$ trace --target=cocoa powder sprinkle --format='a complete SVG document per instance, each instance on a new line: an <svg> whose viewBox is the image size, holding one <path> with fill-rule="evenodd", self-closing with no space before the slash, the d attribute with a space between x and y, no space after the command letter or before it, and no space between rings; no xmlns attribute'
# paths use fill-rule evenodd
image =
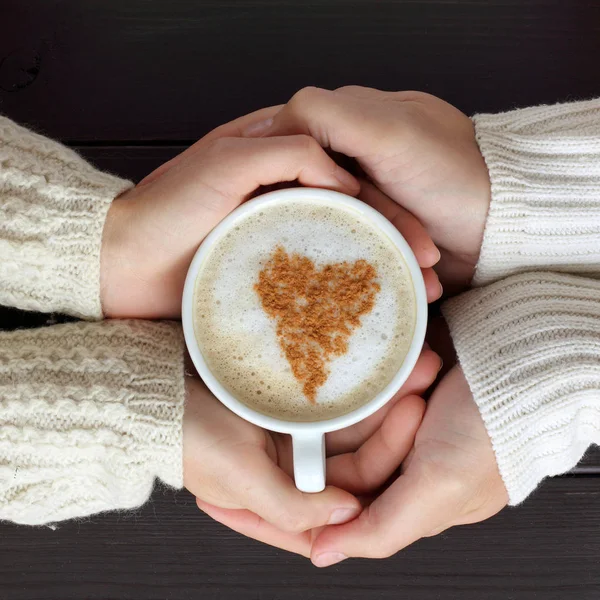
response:
<svg viewBox="0 0 600 600"><path fill-rule="evenodd" d="M376 269L364 259L355 261L330 264L317 268L310 258L295 253L290 256L282 246L278 246L260 271L258 283L254 285L266 314L276 321L276 330L279 343L296 379L302 384L303 392L311 403L315 402L318 388L324 384L328 376L327 363L334 357L347 353L349 339L354 330L360 326L360 317L372 311L380 285L376 282L377 274Z"/></svg>

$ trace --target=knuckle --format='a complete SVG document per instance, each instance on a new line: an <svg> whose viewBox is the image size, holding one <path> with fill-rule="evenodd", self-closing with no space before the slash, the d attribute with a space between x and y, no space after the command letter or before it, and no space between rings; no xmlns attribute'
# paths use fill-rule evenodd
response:
<svg viewBox="0 0 600 600"><path fill-rule="evenodd" d="M231 152L233 150L238 147L240 140L236 138L227 137L223 137L209 141L206 148L206 153L212 156L220 157Z"/></svg>
<svg viewBox="0 0 600 600"><path fill-rule="evenodd" d="M440 491L440 496L445 499L445 503L448 509L448 514L452 515L456 518L470 511L474 501L474 482L471 475L455 471L447 471L438 476L438 488Z"/></svg>
<svg viewBox="0 0 600 600"><path fill-rule="evenodd" d="M416 100L407 100L402 103L402 115L408 124L418 123L422 120L426 119L428 114L428 107L421 102L415 99Z"/></svg>
<svg viewBox="0 0 600 600"><path fill-rule="evenodd" d="M323 151L321 147L317 141L312 137L308 135L302 134L293 136L293 142L297 145L298 149L308 156L314 158L322 156Z"/></svg>
<svg viewBox="0 0 600 600"><path fill-rule="evenodd" d="M442 533L451 527L453 525L442 525L444 526L440 526L436 527L429 532L423 535L425 536L422 537L434 537Z"/></svg>
<svg viewBox="0 0 600 600"><path fill-rule="evenodd" d="M380 559L388 558L395 554L397 551L394 544L390 541L385 539L379 539L370 544L368 550L368 554L367 558Z"/></svg>
<svg viewBox="0 0 600 600"><path fill-rule="evenodd" d="M458 499L464 496L466 491L467 483L464 475L455 471L449 471L442 476L440 483L445 491L445 495L450 498Z"/></svg>
<svg viewBox="0 0 600 600"><path fill-rule="evenodd" d="M433 470L430 476L430 481L435 483L440 498L444 498L445 504L455 512L461 507L468 498L470 485L467 476L463 473L451 470L444 471L438 468Z"/></svg>
<svg viewBox="0 0 600 600"><path fill-rule="evenodd" d="M315 100L321 97L325 90L314 86L308 86L301 89L294 94L288 103L288 107L292 112L296 111L301 112L305 106L312 104Z"/></svg>
<svg viewBox="0 0 600 600"><path fill-rule="evenodd" d="M448 448L444 446L440 447L433 447L429 449L429 458L420 463L421 475L425 485L428 489L437 490L437 498L443 498L449 509L452 506L454 510L464 502L470 496L472 488L472 476L467 470L459 470L455 468L444 459L441 455L448 452Z"/></svg>
<svg viewBox="0 0 600 600"><path fill-rule="evenodd" d="M406 90L398 93L398 97L403 101L411 102L424 103L430 102L433 99L437 99L429 93L413 90Z"/></svg>
<svg viewBox="0 0 600 600"><path fill-rule="evenodd" d="M364 86L356 85L347 85L336 88L335 92L340 93L344 93L353 94L360 93L364 91L369 89Z"/></svg>
<svg viewBox="0 0 600 600"><path fill-rule="evenodd" d="M378 504L374 503L363 511L359 517L361 521L364 521L364 530L372 532L377 536L381 530L382 522L381 517L377 509L377 505Z"/></svg>
<svg viewBox="0 0 600 600"><path fill-rule="evenodd" d="M366 539L364 556L368 558L386 558L393 555L397 551L394 540L390 538L390 530L385 528L383 518L379 513L377 509L377 505L373 504L361 514L361 519L365 519L365 529L370 532L369 540Z"/></svg>

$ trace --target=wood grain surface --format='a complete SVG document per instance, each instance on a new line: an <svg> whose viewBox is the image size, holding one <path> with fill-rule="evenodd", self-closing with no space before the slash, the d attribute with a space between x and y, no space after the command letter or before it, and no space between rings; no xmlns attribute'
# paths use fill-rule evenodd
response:
<svg viewBox="0 0 600 600"><path fill-rule="evenodd" d="M0 6L0 110L55 137L73 141L140 140L194 140L214 126L250 110L286 101L296 90L307 85L333 87L357 83L385 89L419 89L439 95L469 113L598 95L600 84L596 75L600 46L600 0L282 0L169 0L3 0Z"/></svg>
<svg viewBox="0 0 600 600"><path fill-rule="evenodd" d="M600 95L600 0L169 0L2 0L0 7L0 112L72 145L100 167L136 181L220 123L262 106L283 102L304 85L332 87L353 83L388 89L420 89L442 96L469 114ZM358 600L595 600L600 597L600 450L590 450L574 474L549 480L520 507L508 509L485 523L455 529L418 543L390 560L378 561L353 560L328 570L316 570L306 561L243 538L204 517L186 492L156 489L151 502L136 512L98 515L82 521L60 524L56 530L0 524L0 600L318 600L325 599ZM49 317L0 309L0 328L45 325Z"/></svg>
<svg viewBox="0 0 600 600"><path fill-rule="evenodd" d="M351 560L329 569L317 570L304 558L286 554L233 533L200 513L189 493L157 490L150 503L138 511L127 514L108 513L79 522L61 523L56 531L46 528L24 529L10 525L1 527L0 566L1 598L13 600L117 600L531 600L597 600L600 593L600 479L586 477L549 479L522 507L506 510L485 523L452 529L435 538L424 539L393 558L379 561Z"/></svg>

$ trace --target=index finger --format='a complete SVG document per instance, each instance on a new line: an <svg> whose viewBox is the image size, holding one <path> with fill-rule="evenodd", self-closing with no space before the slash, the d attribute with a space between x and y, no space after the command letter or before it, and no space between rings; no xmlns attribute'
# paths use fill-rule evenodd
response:
<svg viewBox="0 0 600 600"><path fill-rule="evenodd" d="M330 457L327 462L327 482L357 495L362 495L374 492L387 481L404 460L412 448L415 436L421 422L425 408L424 400L417 396L407 396L400 400L387 415L382 424L364 444L354 452Z"/></svg>
<svg viewBox="0 0 600 600"><path fill-rule="evenodd" d="M275 136L297 134L306 134L316 139L322 147L329 148L354 158L371 151L370 145L386 138L384 134L389 133L386 123L380 120L372 119L364 100L357 96L343 91L334 91L313 87L308 87L298 91L280 111L262 121L249 125L243 134L248 137Z"/></svg>
<svg viewBox="0 0 600 600"><path fill-rule="evenodd" d="M329 456L351 452L360 447L380 427L387 415L402 398L411 395L421 395L433 384L441 367L440 357L433 350L425 348L420 355L412 372L407 380L393 398L380 409L365 419L347 428L326 434L327 450Z"/></svg>
<svg viewBox="0 0 600 600"><path fill-rule="evenodd" d="M260 109L217 127L201 139L206 142L223 137L243 137L244 131L249 127L256 123L272 118L285 106L281 104Z"/></svg>
<svg viewBox="0 0 600 600"><path fill-rule="evenodd" d="M218 507L197 499L197 504L200 509L216 521L245 536L275 547L307 557L310 555L312 532L308 531L297 533L282 531L250 511L242 509L227 509Z"/></svg>
<svg viewBox="0 0 600 600"><path fill-rule="evenodd" d="M198 151L208 143L222 137L242 137L245 130L252 125L273 117L279 111L283 105L277 105L258 110L243 116L217 127L178 155L161 165L140 181L137 185L145 185L158 178L183 160Z"/></svg>
<svg viewBox="0 0 600 600"><path fill-rule="evenodd" d="M410 246L421 268L432 267L440 260L440 253L426 229L416 217L385 194L369 181L361 180L361 191L358 197L383 215L395 226Z"/></svg>

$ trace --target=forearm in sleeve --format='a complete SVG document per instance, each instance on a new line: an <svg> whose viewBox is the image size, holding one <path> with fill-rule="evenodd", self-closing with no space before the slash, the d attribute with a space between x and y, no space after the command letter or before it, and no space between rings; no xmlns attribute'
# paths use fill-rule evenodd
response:
<svg viewBox="0 0 600 600"><path fill-rule="evenodd" d="M0 519L27 524L40 524L84 516L103 511L138 507L148 499L156 477L172 487L182 487L182 422L184 402L183 342L179 324L142 321L104 321L97 323L72 323L39 329L0 333Z"/></svg>
<svg viewBox="0 0 600 600"><path fill-rule="evenodd" d="M563 473L576 465L589 445L600 443L600 282L587 278L544 272L533 272L514 276L483 288L477 288L446 302L443 308L461 365L492 441L498 464L512 504L520 503L544 477Z"/></svg>
<svg viewBox="0 0 600 600"><path fill-rule="evenodd" d="M127 181L97 170L71 150L62 145L19 126L7 118L0 116L0 305L41 312L58 312L88 319L99 319L103 315L100 300L100 248L106 215L113 199L133 184Z"/></svg>
<svg viewBox="0 0 600 600"><path fill-rule="evenodd" d="M492 197L479 260L473 285L484 285L516 273L539 270L580 274L600 279L600 99L586 101L527 108L494 115L480 114L473 117L477 140L490 174Z"/></svg>

